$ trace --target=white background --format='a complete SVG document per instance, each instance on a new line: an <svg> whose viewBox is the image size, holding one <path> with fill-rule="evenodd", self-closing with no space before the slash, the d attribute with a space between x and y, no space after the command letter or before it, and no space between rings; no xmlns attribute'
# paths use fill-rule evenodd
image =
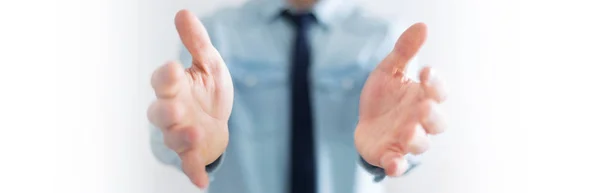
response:
<svg viewBox="0 0 600 193"><path fill-rule="evenodd" d="M384 15L399 16L409 21L423 21L430 25L430 37L421 55L421 62L436 67L447 81L452 96L445 105L450 127L447 133L434 139L434 147L425 157L425 165L409 177L385 181L393 192L436 192L459 193L554 191L561 192L597 192L598 158L598 104L600 79L597 75L599 38L597 5L593 1L441 0L362 0L367 7ZM239 5L240 0L203 1L199 0L72 0L18 1L0 1L0 124L0 192L197 192L182 174L155 161L148 146L148 132L145 111L153 96L148 81L153 68L176 56L178 41L173 24L173 16L178 9L187 8L201 14L207 14L221 7Z"/></svg>

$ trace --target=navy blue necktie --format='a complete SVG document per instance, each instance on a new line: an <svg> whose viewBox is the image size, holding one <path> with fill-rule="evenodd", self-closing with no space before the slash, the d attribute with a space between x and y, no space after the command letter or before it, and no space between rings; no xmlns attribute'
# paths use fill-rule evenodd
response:
<svg viewBox="0 0 600 193"><path fill-rule="evenodd" d="M309 27L315 21L315 17L309 13L292 13L285 11L283 15L295 28L295 40L293 44L291 58L292 63L291 70L291 124L292 128L291 135L291 158L290 183L291 193L316 193L316 174L315 155L312 112L311 109L309 82L309 70L311 57L308 36Z"/></svg>

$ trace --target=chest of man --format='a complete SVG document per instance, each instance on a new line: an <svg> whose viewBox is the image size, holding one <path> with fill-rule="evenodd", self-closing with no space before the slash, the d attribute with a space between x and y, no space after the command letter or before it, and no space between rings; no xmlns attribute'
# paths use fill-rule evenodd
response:
<svg viewBox="0 0 600 193"><path fill-rule="evenodd" d="M243 30L224 30L216 35L211 34L217 48L225 61L231 74L234 86L234 101L232 114L229 121L230 141L228 148L229 155L224 164L224 175L237 171L242 182L255 192L282 192L286 187L290 160L291 108L291 75L296 72L292 71L292 52L294 36L293 29L284 23L274 23L269 26L251 28ZM309 42L311 55L308 76L310 99L312 110L319 189L335 187L335 192L354 192L356 187L349 185L356 181L357 172L361 172L357 164L358 156L354 147L354 131L358 118L358 109L361 90L371 71L378 61L373 55L380 45L381 37L363 36L333 28L328 29L316 27L309 31ZM363 174L362 177L371 181L369 174ZM323 190L320 192L332 192L332 190Z"/></svg>

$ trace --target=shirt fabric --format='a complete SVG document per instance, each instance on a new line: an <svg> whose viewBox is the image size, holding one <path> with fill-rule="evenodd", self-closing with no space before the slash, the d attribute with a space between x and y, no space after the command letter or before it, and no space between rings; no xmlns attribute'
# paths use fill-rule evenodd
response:
<svg viewBox="0 0 600 193"><path fill-rule="evenodd" d="M280 15L283 10L293 10L282 0L251 0L239 7L223 9L207 17L201 18L213 44L224 59L231 74L234 86L234 102L229 124L230 140L225 154L207 167L211 180L208 192L223 193L283 193L288 192L290 164L290 98L291 88L290 81L291 65L290 56L294 38L294 27ZM317 163L318 193L382 192L382 183L376 183L384 178L383 169L368 164L359 157L354 145L354 132L358 119L359 96L369 74L393 48L398 37L409 25L396 20L372 16L350 0L319 0L312 10L318 23L308 31L312 57L309 77L311 100L313 108L313 124ZM181 169L181 161L176 153L165 147L160 129L152 127L151 145L154 155L162 162ZM187 68L191 65L191 55L183 48L180 59ZM417 67L414 59L409 66L408 75L415 79ZM407 155L411 169L418 164L417 156Z"/></svg>

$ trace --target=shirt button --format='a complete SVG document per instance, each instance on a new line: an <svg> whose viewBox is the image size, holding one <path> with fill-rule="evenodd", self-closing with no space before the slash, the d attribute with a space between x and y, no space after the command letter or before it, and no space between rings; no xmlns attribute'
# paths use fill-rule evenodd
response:
<svg viewBox="0 0 600 193"><path fill-rule="evenodd" d="M245 83L248 87L252 87L256 85L258 81L256 77L252 75L248 76L245 79Z"/></svg>
<svg viewBox="0 0 600 193"><path fill-rule="evenodd" d="M350 90L354 88L354 81L352 79L346 78L347 79L343 79L341 83L342 87L343 88L347 90Z"/></svg>

